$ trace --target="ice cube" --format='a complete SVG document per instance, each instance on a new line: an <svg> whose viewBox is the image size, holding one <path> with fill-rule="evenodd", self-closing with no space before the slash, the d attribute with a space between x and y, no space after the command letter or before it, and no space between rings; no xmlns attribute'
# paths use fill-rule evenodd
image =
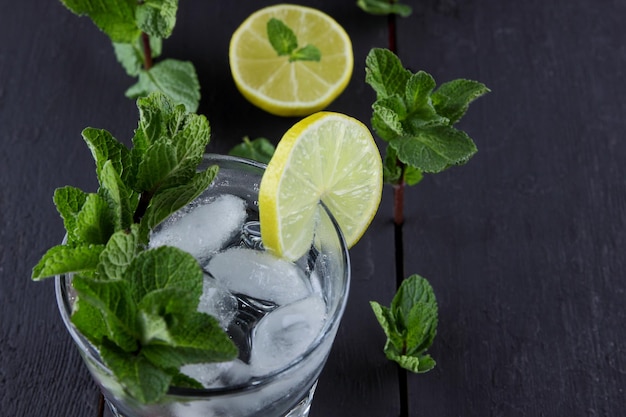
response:
<svg viewBox="0 0 626 417"><path fill-rule="evenodd" d="M315 295L278 308L261 319L253 331L251 356L250 361L252 375L262 375L285 366L305 352L318 335L323 327L326 319L326 305L319 296Z"/></svg>
<svg viewBox="0 0 626 417"><path fill-rule="evenodd" d="M235 236L239 234L246 217L246 201L233 195L225 194L206 204L202 204L179 216L175 216L165 221L160 229L150 236L150 247L167 245L176 247L190 253L200 261L204 260L222 248Z"/></svg>
<svg viewBox="0 0 626 417"><path fill-rule="evenodd" d="M201 363L184 365L180 368L180 372L198 381L206 388L215 388L232 386L244 383L250 379L250 374L249 365L238 359L232 361L211 363Z"/></svg>
<svg viewBox="0 0 626 417"><path fill-rule="evenodd" d="M237 313L238 303L237 299L222 285L212 276L205 274L203 284L203 291L198 304L197 310L215 317L219 322L221 327L226 330L230 323Z"/></svg>
<svg viewBox="0 0 626 417"><path fill-rule="evenodd" d="M311 291L303 271L294 264L274 256L269 253L246 248L235 247L217 254L210 260L207 269L217 280L225 285L231 292L242 294L262 300L266 300L281 305L286 304L307 297Z"/></svg>

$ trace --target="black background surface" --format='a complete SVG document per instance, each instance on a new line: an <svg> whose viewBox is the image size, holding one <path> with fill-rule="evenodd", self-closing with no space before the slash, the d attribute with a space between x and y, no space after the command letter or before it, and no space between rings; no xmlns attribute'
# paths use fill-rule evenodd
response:
<svg viewBox="0 0 626 417"><path fill-rule="evenodd" d="M395 290L394 233L391 217L391 190L387 188L377 217L362 241L351 250L353 282L347 311L317 391L310 417L360 416L395 417L405 410L409 416L622 416L626 407L625 224L626 220L625 127L626 2L570 0L433 0L412 2L414 15L397 19L397 50L406 67L428 71L440 83L456 78L476 79L491 87L492 93L474 103L460 125L476 142L480 152L466 165L427 178L408 192L404 229L404 275L418 273L430 279L438 297L440 312L439 333L431 352L439 364L431 373L404 378L382 353L384 336L368 306L369 299L388 304ZM61 322L54 299L53 282L31 283L30 270L46 249L62 240L63 226L51 201L54 188L70 184L90 191L97 187L92 159L79 133L87 126L105 128L128 145L138 118L135 104L123 94L133 82L116 61L109 40L87 19L74 16L57 1L0 1L0 416L97 416L99 394ZM200 111L210 119L213 135L207 151L224 153L245 136L265 136L275 142L296 119L273 117L249 105L236 90L228 68L228 43L233 30L253 11L275 1L182 1L173 36L164 42L163 57L191 60L196 66L202 88ZM364 14L352 0L299 1L327 12L343 25L354 42L355 71L347 90L329 107L369 123L374 93L364 82L364 59L370 48L388 46L388 19Z"/></svg>

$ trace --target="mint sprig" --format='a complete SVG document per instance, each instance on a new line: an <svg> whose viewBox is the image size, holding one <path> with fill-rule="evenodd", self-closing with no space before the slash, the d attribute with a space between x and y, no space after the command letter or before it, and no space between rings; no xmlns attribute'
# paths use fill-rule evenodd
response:
<svg viewBox="0 0 626 417"><path fill-rule="evenodd" d="M423 71L413 73L404 67L399 58L392 52L386 49L373 48L366 58L366 82L376 91L376 100L373 104L372 126L379 137L388 143L387 153L385 159L385 181L398 189L402 189L405 184L413 185L420 181L423 173L438 173L452 166L464 164L477 152L476 144L465 132L454 127L466 112L471 102L490 91L484 84L473 80L459 79L441 84L438 88L432 76ZM402 205L395 210L395 222L400 225L403 221Z"/></svg>
<svg viewBox="0 0 626 417"><path fill-rule="evenodd" d="M187 113L183 105L177 105L161 93L154 93L137 101L141 117L133 139L133 149L128 149L105 130L86 128L82 134L96 162L96 173L100 186L96 193L87 193L71 186L55 190L54 201L67 229L66 243L49 249L33 269L32 278L37 280L60 274L72 274L72 283L78 295L71 318L73 324L99 351L103 360L129 395L141 402L157 402L172 384L198 388L199 383L179 373L180 366L189 363L223 361L235 358L238 350L213 317L196 311L202 290L203 274L198 262L189 254L173 247L147 249L149 231L171 214L194 199L210 184L216 173L215 167L197 173L197 169L209 140L209 124L204 116Z"/></svg>
<svg viewBox="0 0 626 417"><path fill-rule="evenodd" d="M390 0L358 0L357 4L359 8L368 13L375 15L380 15L397 14L403 17L407 17L412 14L412 9L410 6L400 3L396 0L388 1Z"/></svg>
<svg viewBox="0 0 626 417"><path fill-rule="evenodd" d="M266 29L269 41L276 52L279 56L288 56L289 62L300 61L321 61L321 53L319 49L313 45L309 45L299 48L297 37L293 30L282 21L276 18L272 18L267 22Z"/></svg>
<svg viewBox="0 0 626 417"><path fill-rule="evenodd" d="M438 321L438 309L436 299L432 288L426 279L418 275L412 275L403 281L392 301L390 307L385 307L374 301L369 302L387 337L384 352L388 359L395 361L403 368L416 373L422 373L431 370L436 364L430 355L426 353L435 339Z"/></svg>
<svg viewBox="0 0 626 417"><path fill-rule="evenodd" d="M126 91L126 96L133 99L146 96L151 92L158 91L167 95L177 103L183 104L189 112L196 112L200 98L200 87L195 68L190 62L170 59L153 64L153 60L160 56L162 48L162 41L170 36L175 26L179 0L110 0L104 1L82 0L60 0L68 9L79 16L87 15L112 41L116 57L129 75L133 77L138 77L138 81Z"/></svg>
<svg viewBox="0 0 626 417"><path fill-rule="evenodd" d="M242 143L235 146L229 151L229 155L236 156L253 160L267 164L269 162L275 151L275 146L267 139L262 137L252 140L250 140L247 136L243 138Z"/></svg>

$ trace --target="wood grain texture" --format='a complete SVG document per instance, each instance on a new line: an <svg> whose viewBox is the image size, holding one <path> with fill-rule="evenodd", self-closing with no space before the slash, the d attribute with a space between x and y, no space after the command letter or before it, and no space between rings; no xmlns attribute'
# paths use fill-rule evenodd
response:
<svg viewBox="0 0 626 417"><path fill-rule="evenodd" d="M124 91L134 82L116 61L109 41L88 19L75 17L58 2L52 1L43 6L29 0L18 7L6 0L0 0L0 106L1 169L0 218L2 224L0 253L2 277L0 283L0 416L97 416L98 392L63 326L56 307L52 282L34 283L29 280L31 268L47 248L59 242L63 235L62 223L52 204L54 188L68 184L93 191L97 186L93 161L79 133L86 127L104 128L128 145L137 121L136 104L124 97ZM371 230L351 252L353 284L349 304L333 351L320 381L311 416L371 415L396 416L400 407L396 370L382 355L384 337L369 309L369 299L390 299L394 290L393 281L384 278L393 274L393 239L389 222L381 216L375 220ZM225 152L245 136L255 137L264 136L275 142L296 119L270 116L246 102L236 90L229 71L227 54L230 35L251 12L272 2L182 2L177 26L172 37L164 42L163 56L191 60L197 68L203 95L199 111L209 118L213 131L209 152ZM367 121L373 94L364 84L364 59L371 46L384 46L386 39L386 21L363 14L352 2L311 1L302 3L322 9L339 21L354 39L355 73L346 91L330 108Z"/></svg>
<svg viewBox="0 0 626 417"><path fill-rule="evenodd" d="M440 302L440 332L432 351L439 364L431 374L409 377L410 416L550 416L620 416L626 404L625 318L624 241L626 204L625 145L620 133L624 130L625 103L614 95L624 76L626 35L621 18L626 11L623 2L590 3L582 1L530 2L469 1L433 2L411 18L398 22L399 54L408 67L430 71L439 83L461 76L485 82L494 91L474 104L461 124L476 141L480 152L466 165L426 179L408 194L405 251L407 272L418 272L431 279Z"/></svg>
<svg viewBox="0 0 626 417"><path fill-rule="evenodd" d="M404 252L406 274L418 273L431 280L440 304L440 328L432 352L439 365L429 374L408 376L408 416L620 416L626 407L626 337L625 282L626 196L623 82L626 57L625 3L615 0L594 3L581 0L525 1L431 0L411 3L416 11L411 17L397 20L397 47L403 62L413 70L425 69L440 83L460 76L485 82L494 92L474 103L460 126L476 140L480 152L466 165L426 179L407 194ZM59 242L64 232L51 200L55 187L70 184L89 190L96 189L94 166L79 133L87 126L106 128L128 145L137 121L136 105L122 95L133 82L115 60L110 43L87 19L74 16L57 1L45 2L0 0L0 233L0 416L97 416L98 392L61 322L54 299L52 282L32 283L29 270L47 248ZM315 397L311 417L371 416L397 417L401 409L397 370L381 353L385 338L368 308L369 299L388 304L394 292L394 255L390 189L386 189L381 208L368 233L351 251L353 282L347 310ZM246 16L271 1L239 2L181 2L178 26L164 45L163 56L193 61L198 70L203 96L199 111L210 118L213 134L209 152L224 152L244 137L266 136L275 142L296 119L272 117L246 103L232 83L227 58L229 36ZM355 73L346 91L330 108L369 122L374 94L364 82L364 58L371 47L387 47L387 19L363 14L352 1L298 1L328 12L346 28L355 45Z"/></svg>

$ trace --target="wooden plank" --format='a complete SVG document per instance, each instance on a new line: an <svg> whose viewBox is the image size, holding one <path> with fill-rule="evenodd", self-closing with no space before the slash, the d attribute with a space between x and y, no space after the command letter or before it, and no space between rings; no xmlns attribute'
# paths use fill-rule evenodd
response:
<svg viewBox="0 0 626 417"><path fill-rule="evenodd" d="M625 106L614 84L623 76L626 54L622 46L626 33L620 18L626 11L623 3L610 2L602 7L582 1L478 2L437 2L398 24L399 51L404 62L414 70L424 69L441 82L460 77L484 81L494 92L473 105L461 125L478 143L479 153L466 165L426 179L408 194L405 251L407 273L416 271L431 279L440 303L440 332L431 352L439 364L433 373L409 377L410 416L432 415L499 416L550 415L620 415L626 405L624 347L624 246L626 187L623 174L626 146L621 138Z"/></svg>
<svg viewBox="0 0 626 417"><path fill-rule="evenodd" d="M55 305L52 282L34 283L29 280L30 270L45 250L63 239L62 224L51 202L53 190L68 183L87 190L96 190L95 172L89 151L80 137L81 130L88 126L109 129L117 138L128 144L137 120L136 104L122 95L133 82L116 61L109 41L88 19L75 17L57 1L31 8L15 7L6 0L0 0L0 16L10 16L0 27L0 133L3 141L0 205L1 234L0 257L3 278L0 282L0 409L3 415L45 415L94 416L98 413L98 392L62 324ZM351 252L353 267L353 284L349 303L337 341L320 382L311 416L355 414L360 415L393 416L398 415L399 403L396 370L382 355L383 335L369 309L368 300L389 300L393 292L393 241L391 226L384 214L375 220L370 231ZM252 137L265 136L275 142L296 119L270 116L248 104L237 92L231 80L227 57L228 39L238 24L254 10L272 2L181 4L178 24L171 39L165 41L163 56L191 60L198 70L203 96L199 112L207 115L212 124L213 138L208 151L225 152L247 134ZM364 60L369 47L386 43L385 20L365 15L352 3L325 1L303 3L325 10L345 26L354 43L355 72L348 89L330 108L366 121L369 117L373 94L364 83ZM382 210L389 210L390 202L387 196Z"/></svg>

